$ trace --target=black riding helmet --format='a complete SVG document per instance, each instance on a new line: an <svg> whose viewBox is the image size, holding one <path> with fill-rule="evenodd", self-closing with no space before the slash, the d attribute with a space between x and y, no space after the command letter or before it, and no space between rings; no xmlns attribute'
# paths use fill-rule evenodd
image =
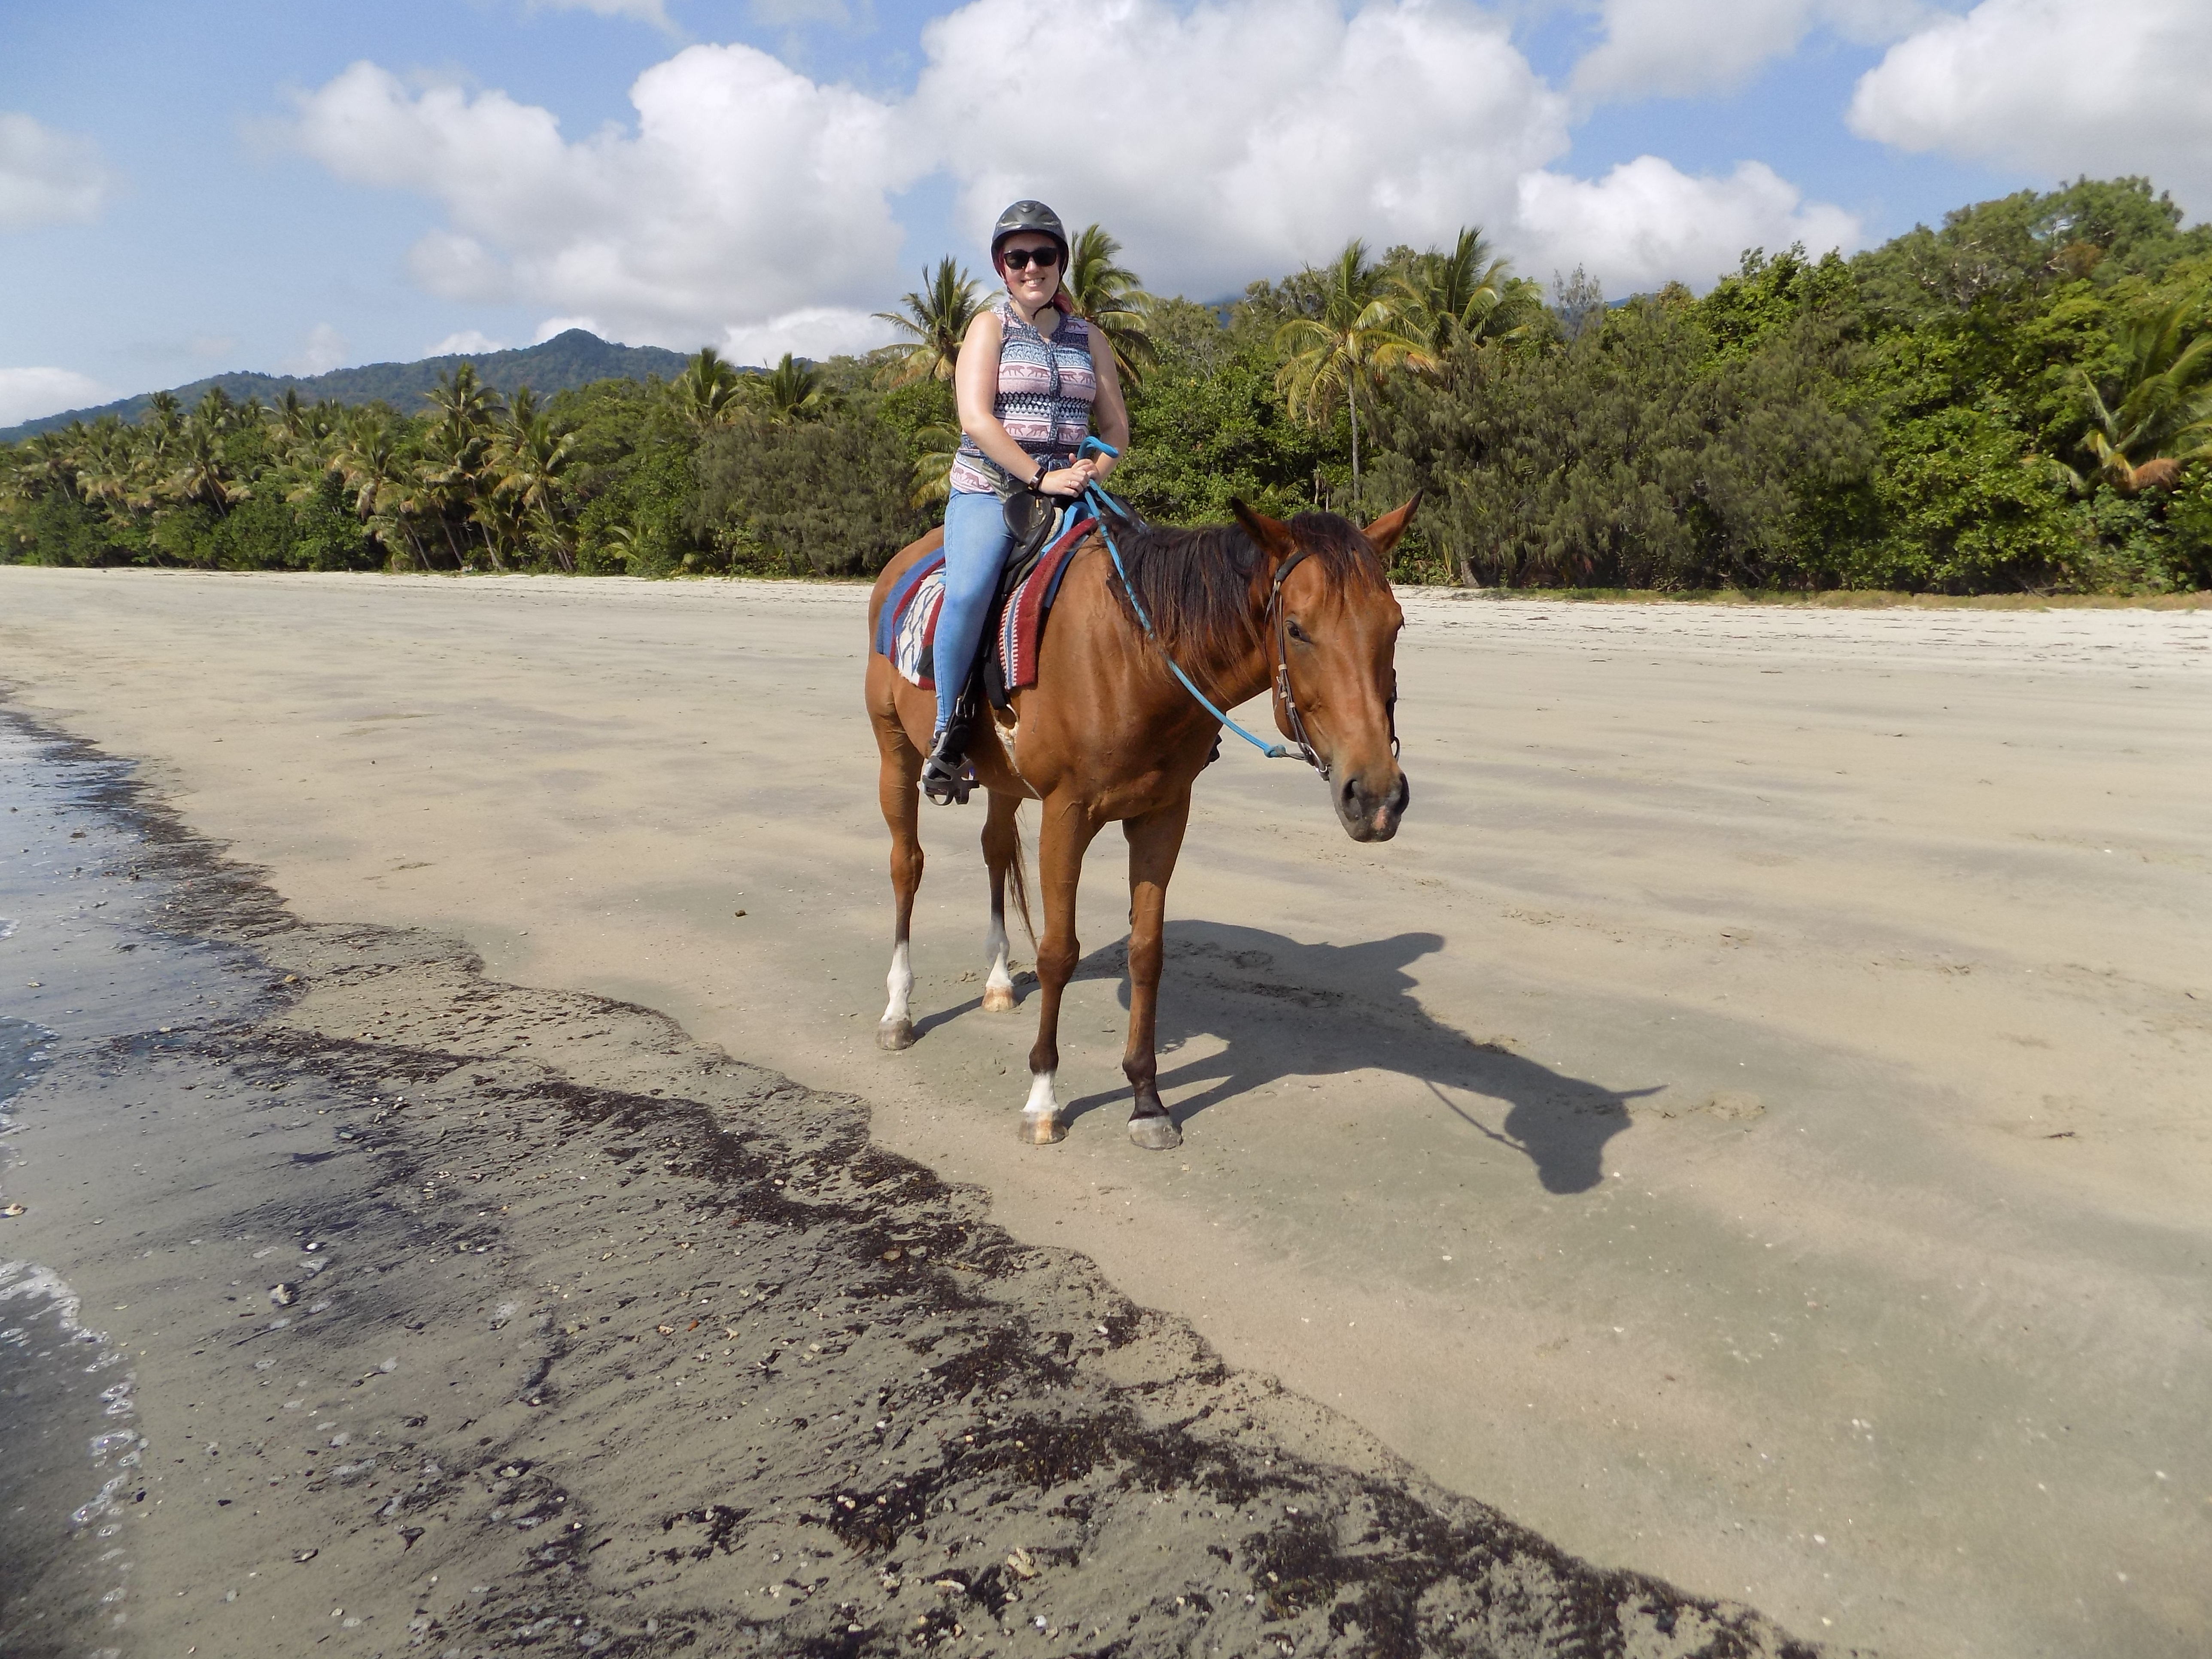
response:
<svg viewBox="0 0 2212 1659"><path fill-rule="evenodd" d="M1057 245L1063 271L1070 257L1070 246L1061 220L1049 207L1038 201L1025 198L1012 204L1000 215L994 228L990 250L994 264L998 259L1001 244L1012 234L1027 232L1048 235Z"/></svg>

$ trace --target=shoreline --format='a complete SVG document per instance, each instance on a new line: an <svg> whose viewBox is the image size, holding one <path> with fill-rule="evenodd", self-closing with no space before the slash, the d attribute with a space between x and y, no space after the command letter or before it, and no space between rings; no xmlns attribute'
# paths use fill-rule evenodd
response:
<svg viewBox="0 0 2212 1659"><path fill-rule="evenodd" d="M555 1641L595 1654L762 1650L1114 1653L1546 1650L1809 1654L1752 1611L1579 1563L1480 1504L1434 1488L1336 1413L1224 1364L1182 1321L1130 1304L1079 1254L1022 1244L987 1219L985 1200L868 1142L866 1108L730 1059L646 1008L489 980L465 945L420 931L302 921L107 761L14 718L6 764L106 775L36 845L85 936L73 956L42 935L63 905L18 928L12 957L56 945L25 1012L57 1032L47 1063L9 1103L23 1156L3 1180L27 1214L0 1224L0 1250L48 1261L93 1308L136 1388L131 1463L111 1474L113 1516L88 1515L79 1555L119 1533L128 1589L101 1607L119 1650L280 1655L325 1638L332 1651L474 1654Z"/></svg>
<svg viewBox="0 0 2212 1659"><path fill-rule="evenodd" d="M1906 611L2039 613L2088 611L2212 611L2212 590L2146 593L1999 593L1949 594L1877 589L1788 590L1687 590L1467 586L1454 583L1393 582L1394 590L1402 597L1486 602L1852 611ZM541 570L269 571L157 566L79 567L86 574L128 574L248 579L313 577L319 580L405 580L451 584L484 581L567 583L657 587L694 586L867 592L873 577L702 573L680 573L650 578Z"/></svg>

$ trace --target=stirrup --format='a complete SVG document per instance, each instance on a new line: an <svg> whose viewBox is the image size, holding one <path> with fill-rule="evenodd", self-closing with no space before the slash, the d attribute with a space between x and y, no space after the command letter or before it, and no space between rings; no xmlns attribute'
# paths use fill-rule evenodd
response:
<svg viewBox="0 0 2212 1659"><path fill-rule="evenodd" d="M921 788L925 796L937 805L967 804L975 782L964 758L965 742L955 737L953 727L939 734L935 747L925 761L921 777Z"/></svg>

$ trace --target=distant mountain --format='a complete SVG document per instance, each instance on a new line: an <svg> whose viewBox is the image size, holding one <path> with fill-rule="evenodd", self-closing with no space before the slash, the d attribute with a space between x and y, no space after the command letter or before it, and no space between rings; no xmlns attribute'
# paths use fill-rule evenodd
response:
<svg viewBox="0 0 2212 1659"><path fill-rule="evenodd" d="M629 346L605 341L582 329L572 329L528 349L439 356L405 363L380 363L345 368L312 377L276 376L248 371L220 374L173 388L174 395L188 408L213 386L221 386L234 400L257 394L264 404L275 402L289 386L309 402L328 399L353 405L381 400L408 414L423 409L422 395L465 361L474 362L482 380L505 394L526 385L543 395L611 378L675 377L685 367L686 355L661 348ZM149 404L149 392L100 407L65 411L0 430L0 441L15 441L81 419L88 422L108 413L134 423Z"/></svg>

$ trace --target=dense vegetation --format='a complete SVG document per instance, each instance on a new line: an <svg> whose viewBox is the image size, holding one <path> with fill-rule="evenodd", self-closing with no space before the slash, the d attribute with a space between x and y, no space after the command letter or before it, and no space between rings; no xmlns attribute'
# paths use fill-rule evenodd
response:
<svg viewBox="0 0 2212 1659"><path fill-rule="evenodd" d="M1316 505L1371 513L1421 489L1429 502L1399 556L1406 578L1522 586L2158 592L2212 586L2212 229L2182 229L2179 210L2142 179L2120 179L1984 202L1850 259L1755 251L1702 299L1678 287L1612 306L1579 274L1546 290L1510 273L1470 231L1451 250L1364 249L1212 307L1146 295L1097 226L1079 238L1070 290L1113 343L1131 394L1133 453L1116 488L1143 513L1174 522L1222 518L1234 496L1279 514ZM956 436L949 365L981 290L947 259L892 313L902 343L872 356L743 372L702 350L679 374L501 396L466 362L442 374L419 408L233 398L216 386L191 408L158 393L134 423L107 417L0 447L0 562L158 564L226 568L513 568L595 572L865 574L933 520Z"/></svg>

